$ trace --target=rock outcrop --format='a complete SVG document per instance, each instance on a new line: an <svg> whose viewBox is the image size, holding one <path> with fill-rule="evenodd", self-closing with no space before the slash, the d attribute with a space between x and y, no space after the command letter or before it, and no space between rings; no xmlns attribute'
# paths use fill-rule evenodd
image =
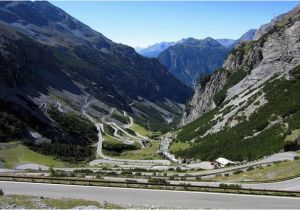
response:
<svg viewBox="0 0 300 210"><path fill-rule="evenodd" d="M186 108L186 109L180 122L179 126L182 126L191 122L199 117L205 113L211 110L216 106L213 100L214 95L222 89L225 84L226 83L228 74L226 72L222 71L215 71L217 72L213 73L211 77L207 77L200 81L196 88L195 93L191 100Z"/></svg>
<svg viewBox="0 0 300 210"><path fill-rule="evenodd" d="M263 84L275 75L284 75L290 70L300 64L300 44L299 40L300 32L300 7L298 6L291 11L274 19L270 24L262 26L256 33L256 40L249 42L242 42L235 47L224 62L222 68L231 74L240 71L245 71L247 74L239 81L226 89L226 96L224 100L225 102L244 92L247 90L250 92ZM185 125L200 117L206 112L214 108L215 106L213 99L216 94L225 86L230 75L223 75L222 72L215 72L205 84L199 83L196 88L195 94L189 104L188 108L181 119L180 126Z"/></svg>

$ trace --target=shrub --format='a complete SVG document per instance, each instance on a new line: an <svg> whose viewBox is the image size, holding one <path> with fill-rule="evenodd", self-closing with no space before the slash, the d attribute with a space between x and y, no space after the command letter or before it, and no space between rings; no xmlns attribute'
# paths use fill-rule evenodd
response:
<svg viewBox="0 0 300 210"><path fill-rule="evenodd" d="M243 172L242 170L237 170L232 173L235 175L239 174Z"/></svg>
<svg viewBox="0 0 300 210"><path fill-rule="evenodd" d="M237 184L226 184L222 183L218 186L221 188L226 189L241 189L242 188L241 185Z"/></svg>
<svg viewBox="0 0 300 210"><path fill-rule="evenodd" d="M148 181L150 183L163 184L167 184L168 183L165 179L153 178L149 178Z"/></svg>
<svg viewBox="0 0 300 210"><path fill-rule="evenodd" d="M89 169L78 169L73 171L75 173L89 174L88 175L95 173L91 170Z"/></svg>
<svg viewBox="0 0 300 210"><path fill-rule="evenodd" d="M241 161L246 160L253 160L278 152L283 149L290 150L294 150L298 148L293 144L287 144L284 140L286 136L289 132L284 125L284 122L288 124L289 129L294 130L300 128L300 78L292 80L286 80L282 78L273 80L263 86L263 91L268 102L262 106L253 113L248 120L242 120L236 126L229 128L228 127L218 132L201 137L206 131L212 127L211 121L215 115L219 112L218 107L202 116L196 120L182 128L177 137L178 141L189 141L195 138L195 143L192 147L175 152L176 157L185 158L196 158L204 160L214 160L222 155L228 159ZM283 117L283 123L279 122L268 127L270 118L275 119L279 118L277 116ZM251 96L248 102L255 100L260 93ZM261 131L257 135L253 136L257 131ZM252 137L245 139L248 136Z"/></svg>
<svg viewBox="0 0 300 210"><path fill-rule="evenodd" d="M52 107L48 109L48 112L52 119L55 120L59 127L71 136L70 141L73 141L68 143L80 145L84 145L85 146L97 141L97 130L94 124L92 123L87 119L74 113L75 112L63 113L59 112L56 108Z"/></svg>

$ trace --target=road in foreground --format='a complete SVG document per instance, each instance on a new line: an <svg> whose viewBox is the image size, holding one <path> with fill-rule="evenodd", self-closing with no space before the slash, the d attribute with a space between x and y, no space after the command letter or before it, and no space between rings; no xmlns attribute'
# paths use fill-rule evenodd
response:
<svg viewBox="0 0 300 210"><path fill-rule="evenodd" d="M86 186L64 185L52 184L30 183L0 181L0 186L3 190L5 194L14 194L40 196L55 198L68 198L92 200L100 202L108 201L109 202L118 204L139 206L148 207L162 207L185 208L257 208L266 208L270 209L279 208L283 209L292 208L297 209L300 205L300 198L267 196L246 195L198 192L171 191L161 190L131 189L123 188L98 187Z"/></svg>

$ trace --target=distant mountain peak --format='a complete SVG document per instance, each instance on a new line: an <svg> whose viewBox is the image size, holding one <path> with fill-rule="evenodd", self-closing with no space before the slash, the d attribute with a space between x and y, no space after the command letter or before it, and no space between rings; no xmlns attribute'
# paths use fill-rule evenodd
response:
<svg viewBox="0 0 300 210"><path fill-rule="evenodd" d="M222 45L225 47L227 47L227 48L231 46L235 41L234 39L216 39L216 41L217 41Z"/></svg>
<svg viewBox="0 0 300 210"><path fill-rule="evenodd" d="M161 52L169 47L174 45L180 42L164 42L157 43L149 46L145 48L138 48L140 47L135 48L136 52L137 52L142 55L146 57L158 57L158 56Z"/></svg>
<svg viewBox="0 0 300 210"><path fill-rule="evenodd" d="M210 74L214 70L222 66L224 60L229 50L217 41L210 37L203 39L196 39L190 37L175 45L168 48L161 52L158 58L163 65L165 65L174 76L188 86L193 87L196 85L198 78Z"/></svg>

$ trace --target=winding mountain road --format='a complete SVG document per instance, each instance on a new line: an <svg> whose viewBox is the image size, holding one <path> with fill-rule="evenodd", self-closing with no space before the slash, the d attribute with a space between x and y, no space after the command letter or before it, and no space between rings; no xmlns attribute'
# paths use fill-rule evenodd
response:
<svg viewBox="0 0 300 210"><path fill-rule="evenodd" d="M145 163L147 167L149 164L154 165L159 165L157 164L164 165L170 165L171 163L170 161L166 160L142 160L122 159L112 158L107 156L103 154L102 150L102 146L103 140L101 127L102 129L103 125L103 124L97 122L97 120L90 116L86 111L89 106L91 102L89 100L89 96L87 96L85 100L85 103L81 111L83 115L89 119L96 127L98 132L98 140L96 153L99 158L101 158L102 159L97 159L90 162L89 165L94 166L102 163L121 164L126 164L130 163L141 164ZM110 123L112 124L127 134L128 133L114 123Z"/></svg>

